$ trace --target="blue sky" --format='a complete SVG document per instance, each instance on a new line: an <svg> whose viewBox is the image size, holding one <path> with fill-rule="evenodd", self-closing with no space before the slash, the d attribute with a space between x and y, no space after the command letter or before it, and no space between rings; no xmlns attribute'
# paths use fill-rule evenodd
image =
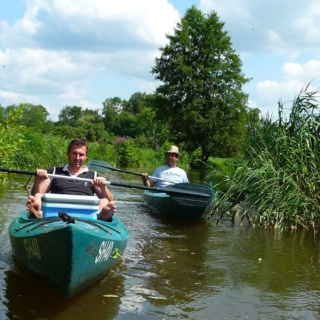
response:
<svg viewBox="0 0 320 320"><path fill-rule="evenodd" d="M166 44L165 34L171 32L187 9L194 5L205 13L216 11L221 21L225 22L224 30L228 32L231 37L235 51L239 54L243 64L242 70L245 76L253 79L242 89L249 94L249 107L259 108L263 114L270 113L277 116L277 104L280 98L290 107L290 101L311 81L311 87L317 89L320 85L320 2L311 0L268 0L201 0L197 1L185 0L118 0L114 2L103 0L0 0L0 104L5 107L10 104L27 103L41 104L46 107L52 120L56 122L60 110L67 105L75 105L93 109L101 109L104 99L117 96L127 100L135 92L153 93L158 84L150 72L154 59L159 53L158 48Z"/></svg>

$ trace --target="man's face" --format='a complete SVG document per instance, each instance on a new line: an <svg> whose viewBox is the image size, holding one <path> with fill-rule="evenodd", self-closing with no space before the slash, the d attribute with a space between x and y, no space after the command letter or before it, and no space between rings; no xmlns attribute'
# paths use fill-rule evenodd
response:
<svg viewBox="0 0 320 320"><path fill-rule="evenodd" d="M69 166L76 168L81 168L83 164L87 158L87 150L85 146L78 146L74 145L70 148L72 149L68 152L67 153L68 158Z"/></svg>
<svg viewBox="0 0 320 320"><path fill-rule="evenodd" d="M166 153L166 161L168 166L172 167L176 167L176 162L177 164L178 158L179 158L177 154L173 153Z"/></svg>

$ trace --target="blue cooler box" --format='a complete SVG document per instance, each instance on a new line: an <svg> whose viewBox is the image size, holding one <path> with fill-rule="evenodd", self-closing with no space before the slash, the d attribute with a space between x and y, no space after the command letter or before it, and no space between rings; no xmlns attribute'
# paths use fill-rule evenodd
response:
<svg viewBox="0 0 320 320"><path fill-rule="evenodd" d="M97 196L88 196L57 194L47 193L42 196L42 203L41 208L43 212L43 218L50 217L57 217L59 212L63 212L68 214L72 216L82 217L86 217L96 219L99 212L99 208L100 200Z"/></svg>

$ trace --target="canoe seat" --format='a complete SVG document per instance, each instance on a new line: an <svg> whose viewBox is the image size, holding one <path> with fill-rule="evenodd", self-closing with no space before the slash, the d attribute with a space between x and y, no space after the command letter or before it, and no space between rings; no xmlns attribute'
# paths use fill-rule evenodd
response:
<svg viewBox="0 0 320 320"><path fill-rule="evenodd" d="M43 212L43 217L57 217L59 212L64 212L72 216L83 217L87 217L96 219L99 209L100 199L96 196L88 196L57 194L47 193L42 196L42 203L41 207Z"/></svg>

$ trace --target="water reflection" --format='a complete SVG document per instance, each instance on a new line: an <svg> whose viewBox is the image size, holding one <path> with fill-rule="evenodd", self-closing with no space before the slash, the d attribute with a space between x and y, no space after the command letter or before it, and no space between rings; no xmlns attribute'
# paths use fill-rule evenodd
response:
<svg viewBox="0 0 320 320"><path fill-rule="evenodd" d="M262 319L318 319L320 300L319 284L320 270L319 237L315 238L312 232L298 230L294 233L281 233L268 229L232 227L229 221L223 220L220 226L198 222L191 222L154 213L142 204L142 191L125 188L114 188L113 192L117 200L117 214L128 227L130 234L123 261L117 270L80 294L66 301L10 262L10 247L7 229L9 223L25 206L26 193L22 190L15 192L3 192L4 198L0 200L3 210L3 218L0 222L0 245L1 249L0 262L0 319L115 319L119 320L144 319ZM138 179L129 183L141 183Z"/></svg>
<svg viewBox="0 0 320 320"><path fill-rule="evenodd" d="M104 295L110 294L110 287L115 288L111 290L113 295L118 295L120 298L123 294L123 277L119 276L110 276L102 280L73 298L67 301L37 280L26 274L20 275L8 270L6 273L4 296L6 300L5 305L7 308L7 315L8 319L35 319L39 318L44 319L95 319L100 316L104 319L113 319L117 316L119 309L120 299L115 297L111 298L104 297ZM91 310L95 310L94 315Z"/></svg>
<svg viewBox="0 0 320 320"><path fill-rule="evenodd" d="M203 223L194 223L157 214L142 206L140 212L147 212L148 216L147 220L139 220L141 234L135 236L135 256L127 270L126 275L132 286L126 290L126 294L121 307L126 309L127 315L147 310L149 318L153 316L157 318L167 315L174 316L186 316L191 312L190 303L197 300L207 289L206 284L208 275L207 271L206 260L210 231L210 227Z"/></svg>

